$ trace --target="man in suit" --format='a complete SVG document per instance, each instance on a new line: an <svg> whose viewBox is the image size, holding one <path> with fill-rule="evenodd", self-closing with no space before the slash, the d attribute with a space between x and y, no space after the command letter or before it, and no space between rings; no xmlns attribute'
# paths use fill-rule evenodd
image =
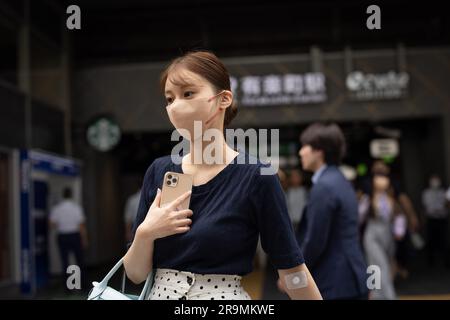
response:
<svg viewBox="0 0 450 320"><path fill-rule="evenodd" d="M304 170L314 172L312 179L313 185L308 203L297 231L297 238L302 249L305 261L315 280L324 299L367 299L368 295L366 266L359 240L357 202L355 191L337 167L340 163L345 151L345 139L341 130L336 124L327 125L316 123L308 127L302 134L300 139L302 146L299 153Z"/></svg>

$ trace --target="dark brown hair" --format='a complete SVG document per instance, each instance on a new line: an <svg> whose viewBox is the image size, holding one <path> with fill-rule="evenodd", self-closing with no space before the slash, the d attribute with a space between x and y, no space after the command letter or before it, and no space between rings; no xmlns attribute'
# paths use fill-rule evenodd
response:
<svg viewBox="0 0 450 320"><path fill-rule="evenodd" d="M67 187L66 186L63 190L63 199L71 199L72 197L72 192L71 188Z"/></svg>
<svg viewBox="0 0 450 320"><path fill-rule="evenodd" d="M162 91L164 92L165 86L170 72L171 72L178 67L182 67L189 71L194 73L206 79L215 89L217 93L221 92L223 90L227 90L231 91L230 81L230 77L228 72L224 65L215 54L207 51L193 51L185 54L184 55L173 60L161 74L160 83ZM226 109L224 119L224 127L227 127L236 115L238 110L234 99L230 106ZM176 79L175 84L186 84L183 79Z"/></svg>
<svg viewBox="0 0 450 320"><path fill-rule="evenodd" d="M330 165L336 165L340 164L342 159L345 155L346 147L344 135L338 125L332 124L327 125L320 123L314 123L308 127L302 134L300 138L302 145L310 145L314 149L323 151L324 155L324 161Z"/></svg>

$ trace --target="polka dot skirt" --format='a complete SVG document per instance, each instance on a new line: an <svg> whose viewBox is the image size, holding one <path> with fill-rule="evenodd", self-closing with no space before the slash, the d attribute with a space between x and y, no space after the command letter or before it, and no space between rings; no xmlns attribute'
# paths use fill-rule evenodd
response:
<svg viewBox="0 0 450 320"><path fill-rule="evenodd" d="M251 300L251 298L241 285L241 277L236 275L230 275L208 274L204 275L183 271L168 269L157 269L153 285L149 297L150 300Z"/></svg>

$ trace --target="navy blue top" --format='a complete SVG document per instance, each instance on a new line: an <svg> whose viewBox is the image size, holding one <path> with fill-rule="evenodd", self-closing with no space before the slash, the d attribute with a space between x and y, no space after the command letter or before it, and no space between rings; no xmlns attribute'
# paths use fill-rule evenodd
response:
<svg viewBox="0 0 450 320"><path fill-rule="evenodd" d="M207 183L197 186L193 186L190 204L190 209L193 211L191 229L185 233L173 235L155 240L154 247L153 268L167 268L202 274L229 274L244 275L251 272L259 235L261 238L261 243L275 269L289 269L304 263L303 256L297 243L287 210L284 194L277 175L261 175L261 168L270 166L241 151L235 159ZM173 163L169 155L155 160L145 174L139 207L133 229L133 236L137 227L144 219L156 195L157 188L162 188L163 176L168 171L183 173L181 165Z"/></svg>

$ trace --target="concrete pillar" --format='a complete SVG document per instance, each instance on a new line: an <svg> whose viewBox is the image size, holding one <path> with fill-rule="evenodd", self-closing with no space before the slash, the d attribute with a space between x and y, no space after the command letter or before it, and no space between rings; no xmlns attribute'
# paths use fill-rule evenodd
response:
<svg viewBox="0 0 450 320"><path fill-rule="evenodd" d="M445 169L445 179L448 187L450 184L450 106L449 106L443 115L443 125L444 141L442 153L444 155Z"/></svg>
<svg viewBox="0 0 450 320"><path fill-rule="evenodd" d="M18 61L19 89L24 93L25 99L25 148L32 148L32 130L31 95L31 77L30 40L30 7L29 0L24 0L24 20L20 28L18 44Z"/></svg>
<svg viewBox="0 0 450 320"><path fill-rule="evenodd" d="M353 71L353 57L351 48L348 45L344 50L344 59L345 75L347 75Z"/></svg>
<svg viewBox="0 0 450 320"><path fill-rule="evenodd" d="M69 35L65 27L65 23L62 23L62 39L61 62L60 68L61 72L61 106L64 111L64 151L67 156L72 156L72 150L71 127L71 92L70 88L71 84L70 80L71 74L71 57L70 53L71 51L70 40Z"/></svg>
<svg viewBox="0 0 450 320"><path fill-rule="evenodd" d="M316 46L312 46L310 50L311 62L311 68L313 72L322 72L323 68L323 59L321 50Z"/></svg>

